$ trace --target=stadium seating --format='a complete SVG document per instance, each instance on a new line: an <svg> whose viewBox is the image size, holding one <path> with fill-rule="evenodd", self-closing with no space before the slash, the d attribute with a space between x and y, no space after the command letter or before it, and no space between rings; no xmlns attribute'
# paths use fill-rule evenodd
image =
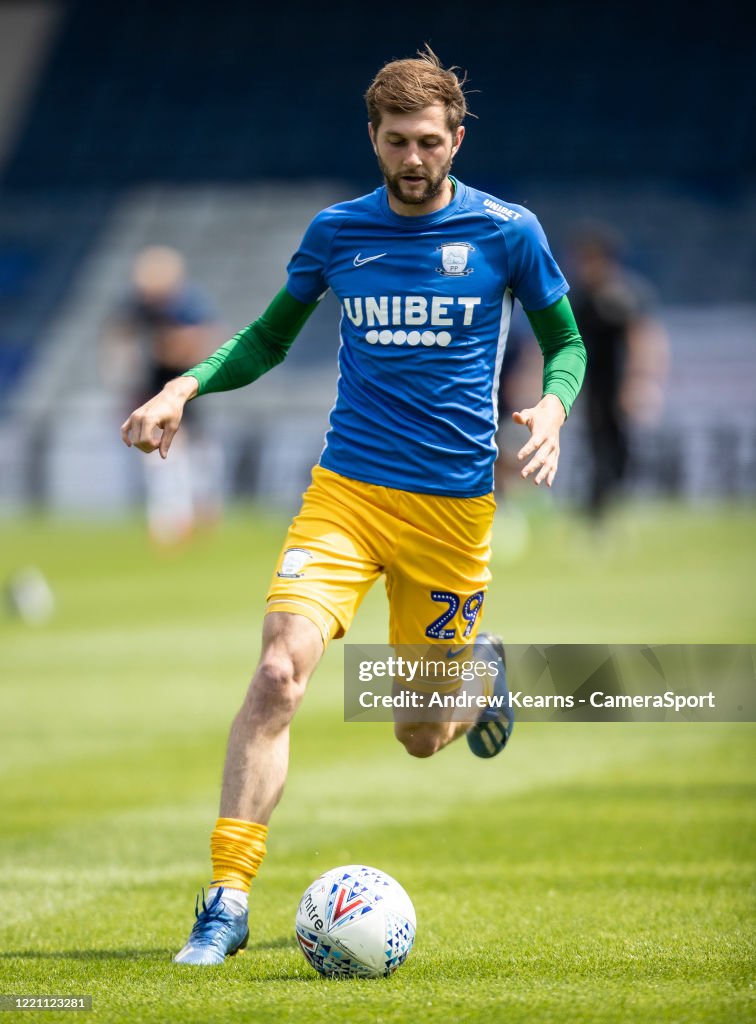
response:
<svg viewBox="0 0 756 1024"><path fill-rule="evenodd" d="M111 195L66 191L34 190L0 198L0 406L32 360L43 348L56 314L80 268L80 264L107 213Z"/></svg>
<svg viewBox="0 0 756 1024"><path fill-rule="evenodd" d="M641 17L633 4L596 5L587 1L520 5L511 21L505 5L481 1L471 19L460 18L453 5L404 4L399 43L395 28L341 0L324 10L299 2L276 6L228 2L213 17L201 0L134 0L121 7L82 0L73 3L6 177L7 184L119 186L136 181L246 181L250 178L327 176L357 180L367 177L364 153L358 144L364 115L360 98L375 66L430 37L441 55L471 69L471 106L480 119L466 145L465 169L470 178L547 175L553 179L592 177L675 177L717 183L755 173L756 157L749 92L739 84L749 81L755 57L753 37L740 33L725 5L713 19L697 19L677 0L656 6L653 18Z"/></svg>

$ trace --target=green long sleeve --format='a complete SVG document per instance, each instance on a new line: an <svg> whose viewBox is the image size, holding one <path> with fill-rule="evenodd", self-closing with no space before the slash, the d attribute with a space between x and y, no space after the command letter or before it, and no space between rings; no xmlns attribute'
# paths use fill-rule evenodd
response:
<svg viewBox="0 0 756 1024"><path fill-rule="evenodd" d="M262 315L224 344L205 360L186 372L183 376L192 376L199 382L198 395L243 387L257 379L284 359L298 334L318 303L304 304L293 297L284 286L275 297Z"/></svg>
<svg viewBox="0 0 756 1024"><path fill-rule="evenodd" d="M564 296L552 305L540 311L525 311L544 357L543 382L543 394L553 394L560 399L568 416L583 383L586 365L586 351L575 320L568 298Z"/></svg>

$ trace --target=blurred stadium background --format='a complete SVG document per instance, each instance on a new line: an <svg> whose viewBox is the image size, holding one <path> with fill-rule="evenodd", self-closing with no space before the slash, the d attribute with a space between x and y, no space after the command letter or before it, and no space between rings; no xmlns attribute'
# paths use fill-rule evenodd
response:
<svg viewBox="0 0 756 1024"><path fill-rule="evenodd" d="M140 481L134 456L120 446L117 428L129 400L98 373L98 350L105 322L128 286L131 262L142 245L171 244L185 254L191 276L212 297L228 334L252 320L285 279L285 265L312 214L324 205L374 188L378 177L365 132L362 95L374 70L391 57L409 55L428 38L442 57L470 72L472 120L455 170L463 180L536 210L562 259L569 228L584 217L606 220L625 234L628 262L655 285L671 343L672 367L662 418L633 437L636 491L691 499L753 496L756 478L756 293L756 169L752 69L756 56L753 28L726 3L713 19L692 18L685 4L476 4L474 16L461 18L456 4L403 4L400 14L336 2L320 10L305 4L225 3L216 18L201 1L133 2L126 6L76 1L0 3L0 125L0 510L13 514L33 503L59 512L113 515L138 499ZM261 496L288 509L297 501L320 447L335 380L337 304L331 300L262 387L202 402L202 414L222 443L226 494ZM585 466L578 405L559 476L558 500L578 499Z"/></svg>

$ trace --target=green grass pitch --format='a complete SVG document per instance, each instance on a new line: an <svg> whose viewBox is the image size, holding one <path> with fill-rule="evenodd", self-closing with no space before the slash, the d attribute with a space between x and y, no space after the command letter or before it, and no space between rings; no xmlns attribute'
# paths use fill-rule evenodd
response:
<svg viewBox="0 0 756 1024"><path fill-rule="evenodd" d="M25 563L40 566L54 586L58 609L51 623L34 628L0 617L0 994L92 994L95 1021L143 1022L536 1022L723 1022L754 1020L754 726L726 724L521 724L503 757L478 763L461 742L430 761L412 761L394 741L389 726L343 723L340 643L332 645L295 723L290 783L273 821L268 857L252 893L250 950L216 970L177 969L169 961L191 926L195 891L208 880L208 832L214 820L226 733L256 659L264 588L286 524L279 517L249 509L232 515L218 532L173 555L151 553L140 525L0 524L0 580ZM496 524L495 581L487 601L486 622L514 642L754 642L755 634L756 514L748 508L705 509L653 506L626 511L598 547L566 517L535 511L528 555L518 558L507 543L516 524L503 514ZM371 863L395 875L412 895L419 919L415 950L396 975L380 981L328 982L310 970L296 946L292 922L300 893L321 870L346 862ZM387 608L378 587L363 605L350 640L383 643ZM71 1021L70 1014L47 1012L42 1019Z"/></svg>

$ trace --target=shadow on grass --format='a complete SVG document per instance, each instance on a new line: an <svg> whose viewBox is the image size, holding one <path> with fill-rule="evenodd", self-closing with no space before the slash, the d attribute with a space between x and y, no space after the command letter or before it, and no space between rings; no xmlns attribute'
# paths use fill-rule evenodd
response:
<svg viewBox="0 0 756 1024"><path fill-rule="evenodd" d="M0 961L22 960L95 962L100 961L147 961L170 964L175 949L153 948L146 949L127 948L115 950L104 949L47 951L29 950L7 951L0 953ZM247 981L264 983L265 985L297 982L305 984L342 985L376 984L383 979L327 978L307 968L303 963L300 970L281 969L267 961L257 978L253 974ZM297 949L291 937L283 936L248 946L241 960L254 963L254 953L277 950ZM183 967L177 970L177 975L188 980L195 976L192 970ZM238 980L242 975L235 972L226 977ZM208 978L214 973L201 970Z"/></svg>
<svg viewBox="0 0 756 1024"><path fill-rule="evenodd" d="M110 960L169 959L176 952L171 949L136 949L129 948L116 950L93 949L89 950L71 950L49 951L29 950L7 951L0 954L0 960L15 959L68 960Z"/></svg>
<svg viewBox="0 0 756 1024"><path fill-rule="evenodd" d="M176 951L172 948L124 948L122 949L82 949L51 951L29 950L5 951L0 954L0 960L20 959L97 961L102 960L171 960ZM281 936L276 938L249 944L245 953L246 957L251 953L282 949L297 949L295 941L290 936Z"/></svg>
<svg viewBox="0 0 756 1024"><path fill-rule="evenodd" d="M298 947L295 939L287 935L272 939L264 940L254 943L249 943L246 952L248 953L255 950L259 951L290 948L296 950Z"/></svg>

